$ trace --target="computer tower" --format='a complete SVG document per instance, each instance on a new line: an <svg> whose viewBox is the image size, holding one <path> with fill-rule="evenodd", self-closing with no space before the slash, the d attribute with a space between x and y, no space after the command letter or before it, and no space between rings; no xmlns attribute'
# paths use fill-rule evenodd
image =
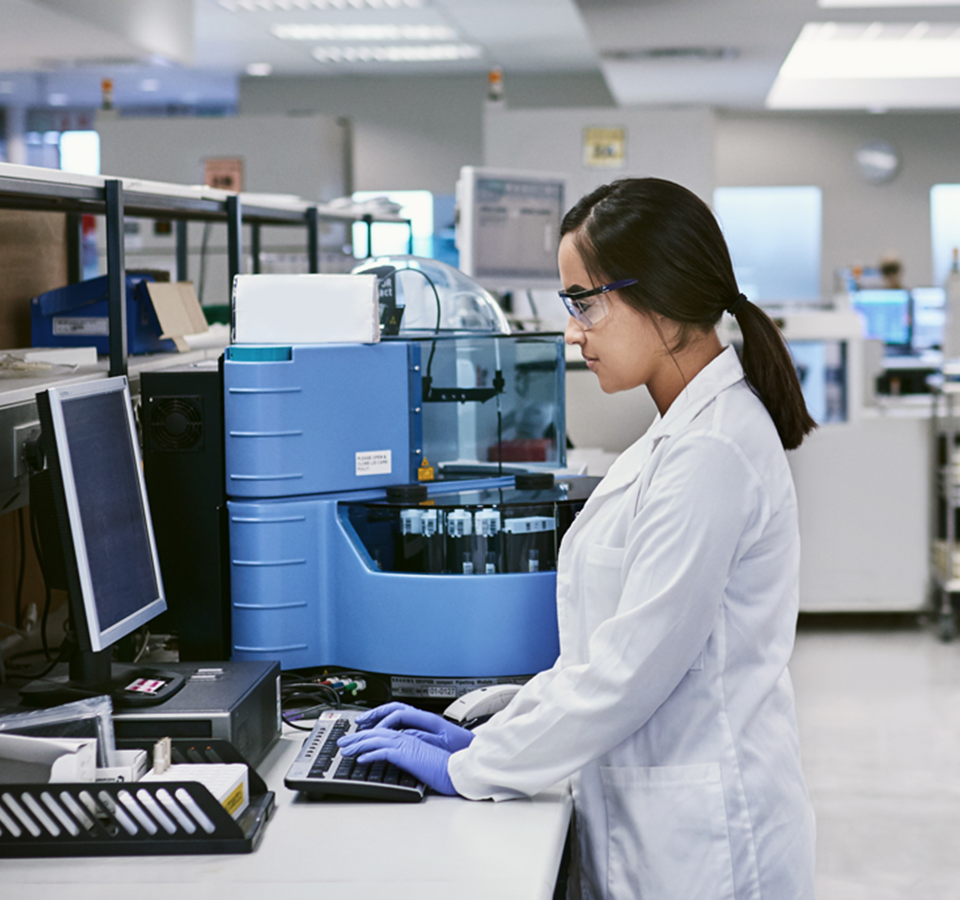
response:
<svg viewBox="0 0 960 900"><path fill-rule="evenodd" d="M144 472L171 624L179 636L180 661L229 660L231 644L229 570L224 474L222 374L216 361L141 373L141 417Z"/></svg>

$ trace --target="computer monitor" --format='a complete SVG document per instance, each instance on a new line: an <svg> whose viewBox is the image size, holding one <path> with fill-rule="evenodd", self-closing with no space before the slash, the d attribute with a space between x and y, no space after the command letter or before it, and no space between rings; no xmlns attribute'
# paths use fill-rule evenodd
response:
<svg viewBox="0 0 960 900"><path fill-rule="evenodd" d="M908 349L911 341L911 308L909 291L897 289L869 289L854 292L851 297L853 308L863 315L866 323L865 338L882 340L887 346Z"/></svg>
<svg viewBox="0 0 960 900"><path fill-rule="evenodd" d="M942 347L945 321L945 290L941 287L920 287L910 290L913 309L912 347L914 351L922 351Z"/></svg>
<svg viewBox="0 0 960 900"><path fill-rule="evenodd" d="M71 626L67 644L71 678L29 684L23 693L25 701L40 705L91 694L110 693L117 701L138 704L161 701L183 686L182 676L153 670L112 670L111 649L114 644L166 610L166 606L127 379L123 376L52 389L37 394L45 469L31 483L31 502L37 501L38 528L42 538L44 576L49 586L63 586L68 590Z"/></svg>
<svg viewBox="0 0 960 900"><path fill-rule="evenodd" d="M560 282L557 261L560 225L565 209L565 179L562 175L481 168L467 166L462 168L458 188L457 246L460 253L460 270L486 287L500 290L554 287Z"/></svg>

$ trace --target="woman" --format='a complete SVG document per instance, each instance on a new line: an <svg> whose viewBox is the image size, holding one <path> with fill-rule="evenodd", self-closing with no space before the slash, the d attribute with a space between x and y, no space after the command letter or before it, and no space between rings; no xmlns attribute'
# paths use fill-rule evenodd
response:
<svg viewBox="0 0 960 900"><path fill-rule="evenodd" d="M370 729L343 741L362 761L388 758L440 791L474 799L528 796L570 776L578 831L580 888L584 898L737 898L813 898L814 824L801 772L792 688L786 666L792 651L798 603L798 531L795 493L784 450L795 448L813 427L788 353L771 319L739 293L726 244L711 212L692 192L659 179L627 179L599 188L581 200L564 218L558 262L570 319L566 332L607 393L646 385L660 413L645 435L619 457L564 537L558 563L558 611L561 653L554 667L531 680L502 712L471 734L431 715L393 703L365 716ZM743 335L742 364L732 348L723 348L715 330L724 310L735 316Z"/></svg>

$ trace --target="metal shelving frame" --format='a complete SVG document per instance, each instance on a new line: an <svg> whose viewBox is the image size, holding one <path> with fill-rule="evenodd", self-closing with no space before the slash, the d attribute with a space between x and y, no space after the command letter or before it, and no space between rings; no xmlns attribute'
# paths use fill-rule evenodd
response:
<svg viewBox="0 0 960 900"><path fill-rule="evenodd" d="M72 176L56 171L0 164L0 208L60 212L68 214L68 261L70 282L80 281L80 217L85 214L104 215L106 222L106 245L109 292L110 353L109 376L127 374L125 270L123 226L124 217L167 219L176 221L177 280L187 279L187 221L224 222L228 230L229 284L241 272L243 225L250 225L253 273L260 272L260 231L263 226L305 227L309 273L319 273L319 222L366 223L369 249L373 223L386 222L405 223L410 231L409 246L412 253L412 225L409 219L396 216L375 216L331 209L304 201L272 205L257 198L245 203L243 194L127 179L92 176Z"/></svg>

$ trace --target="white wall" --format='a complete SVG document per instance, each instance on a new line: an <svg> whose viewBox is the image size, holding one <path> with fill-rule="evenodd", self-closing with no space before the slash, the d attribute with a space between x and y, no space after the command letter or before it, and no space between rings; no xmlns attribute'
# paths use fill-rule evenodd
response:
<svg viewBox="0 0 960 900"><path fill-rule="evenodd" d="M242 157L244 164L243 189L250 192L294 194L310 200L330 200L343 194L343 154L342 129L333 118L316 115L300 116L239 116L219 118L98 118L96 125L101 141L101 171L107 174L186 184L203 182L203 159L211 157ZM189 273L206 305L230 302L226 250L226 227L218 224L209 228L202 283L200 253L206 226L200 223L188 224ZM127 267L160 269L175 273L175 243L172 236L155 236L150 220L139 223L140 233L127 236ZM265 251L295 256L295 270L307 271L306 229L302 227L263 228L262 244ZM346 236L342 225L321 223L321 245L343 244ZM249 260L245 261L245 272L250 270ZM97 236L103 241L103 229Z"/></svg>
<svg viewBox="0 0 960 900"><path fill-rule="evenodd" d="M716 133L716 183L720 186L783 185L817 185L823 189L823 229L822 292L825 297L832 296L835 269L855 264L875 265L887 251L897 251L904 265L904 281L907 286L929 285L932 277L929 190L936 183L960 183L960 115L917 113L874 115L854 113L788 114L761 113L745 114L718 114ZM854 159L857 148L870 139L885 139L900 151L903 165L897 178L881 186L868 183L858 173Z"/></svg>
<svg viewBox="0 0 960 900"><path fill-rule="evenodd" d="M483 112L486 89L485 74L466 76L431 76L314 78L244 78L240 85L240 110L245 114L273 114L312 110L332 117L349 117L355 125L355 190L424 189L440 194L453 194L460 167L483 163ZM589 105L612 105L612 100L599 74L566 74L531 76L507 76L506 99L510 107Z"/></svg>
<svg viewBox="0 0 960 900"><path fill-rule="evenodd" d="M714 182L714 113L706 108L662 109L616 109L594 108L536 110L502 110L490 105L487 109L484 139L484 164L488 166L565 173L568 178L568 198L571 203L599 185L623 176L658 176L682 183L708 202L712 201ZM583 164L583 130L587 127L624 127L627 132L627 162L622 170L586 168Z"/></svg>
<svg viewBox="0 0 960 900"><path fill-rule="evenodd" d="M330 200L342 194L342 130L333 118L321 116L259 116L241 115L228 117L97 118L96 126L101 141L101 171L106 174L188 184L203 183L203 159L213 157L241 157L244 162L244 191L297 194L308 200Z"/></svg>

